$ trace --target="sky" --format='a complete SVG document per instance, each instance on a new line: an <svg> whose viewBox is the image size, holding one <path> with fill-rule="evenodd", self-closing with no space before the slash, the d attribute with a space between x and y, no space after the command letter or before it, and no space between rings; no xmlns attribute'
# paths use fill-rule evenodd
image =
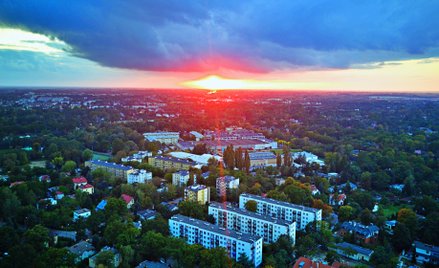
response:
<svg viewBox="0 0 439 268"><path fill-rule="evenodd" d="M258 0L239 1L229 0L168 1L130 0L0 0L0 87L16 86L33 87L192 88L219 89L256 89L411 92L439 92L439 1L403 1L389 0L385 1L281 0L274 1Z"/></svg>

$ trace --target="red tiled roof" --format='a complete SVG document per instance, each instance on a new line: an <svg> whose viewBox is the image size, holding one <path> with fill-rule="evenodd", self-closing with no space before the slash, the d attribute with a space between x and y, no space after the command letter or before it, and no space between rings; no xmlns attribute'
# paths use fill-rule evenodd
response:
<svg viewBox="0 0 439 268"><path fill-rule="evenodd" d="M93 185L89 184L87 184L79 187L82 189L93 188Z"/></svg>
<svg viewBox="0 0 439 268"><path fill-rule="evenodd" d="M334 262L332 266L330 265L323 264L319 262L315 262L309 259L304 257L300 257L295 263L293 267L294 268L299 268L297 267L306 268L338 268L340 267L340 263L336 262Z"/></svg>
<svg viewBox="0 0 439 268"><path fill-rule="evenodd" d="M76 177L78 178L73 178L72 180L74 184L86 183L88 182L86 178L82 177Z"/></svg>
<svg viewBox="0 0 439 268"><path fill-rule="evenodd" d="M132 196L126 194L122 194L121 197L128 205L133 199L133 197L130 197Z"/></svg>

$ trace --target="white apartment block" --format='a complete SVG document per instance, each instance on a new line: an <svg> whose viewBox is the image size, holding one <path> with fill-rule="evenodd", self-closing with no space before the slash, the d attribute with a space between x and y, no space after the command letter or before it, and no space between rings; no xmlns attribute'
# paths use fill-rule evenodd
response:
<svg viewBox="0 0 439 268"><path fill-rule="evenodd" d="M148 181L152 180L152 173L142 169L138 170L137 169L133 172L127 175L127 183L129 184L138 183L142 183L142 184Z"/></svg>
<svg viewBox="0 0 439 268"><path fill-rule="evenodd" d="M178 186L186 186L189 180L190 176L190 175L189 171L183 170L176 172L172 174L172 184Z"/></svg>
<svg viewBox="0 0 439 268"><path fill-rule="evenodd" d="M281 235L287 235L291 240L294 246L295 243L296 231L296 223L270 217L266 215L262 215L240 208L234 207L225 203L211 202L208 209L208 214L213 216L215 218L215 222L218 226L247 234L259 236L263 238L264 243L272 243L277 241Z"/></svg>
<svg viewBox="0 0 439 268"><path fill-rule="evenodd" d="M179 132L151 132L149 133L145 133L143 134L146 140L151 141L149 142L157 141L161 143L168 144L177 144L177 143L179 139Z"/></svg>
<svg viewBox="0 0 439 268"><path fill-rule="evenodd" d="M262 249L263 239L260 237L248 234L244 234L232 230L228 230L207 222L191 218L178 214L169 219L170 234L175 237L183 238L188 244L198 244L206 248L211 248L222 247L226 249L230 257L238 262L240 256L244 254L253 263L254 267L258 267L262 262Z"/></svg>
<svg viewBox="0 0 439 268"><path fill-rule="evenodd" d="M260 214L288 221L295 221L297 225L296 226L298 230L304 230L307 224L314 221L322 221L322 210L294 204L287 202L279 201L274 199L266 198L259 196L246 193L240 195L239 200L239 208L245 208L245 203L250 200L254 200L257 204L257 213Z"/></svg>
<svg viewBox="0 0 439 268"><path fill-rule="evenodd" d="M239 186L239 182L240 184L239 178L236 178L232 176L224 176L216 179L216 188L218 196L225 196L227 192L227 189L237 189Z"/></svg>

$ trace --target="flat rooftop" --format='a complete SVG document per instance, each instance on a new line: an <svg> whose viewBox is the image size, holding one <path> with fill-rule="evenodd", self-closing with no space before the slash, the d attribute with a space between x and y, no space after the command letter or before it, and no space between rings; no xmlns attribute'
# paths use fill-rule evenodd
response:
<svg viewBox="0 0 439 268"><path fill-rule="evenodd" d="M120 165L120 164L105 161L97 160L90 160L90 164L91 162L92 164L106 167L111 168L123 170L125 170L125 171L133 169L131 166Z"/></svg>
<svg viewBox="0 0 439 268"><path fill-rule="evenodd" d="M222 210L229 211L233 212L237 214L246 216L258 219L264 221L270 222L274 224L281 225L289 227L293 222L285 221L287 220L278 219L271 217L267 215L263 215L240 208L232 206L229 204L215 202L211 202L208 207L211 207Z"/></svg>
<svg viewBox="0 0 439 268"><path fill-rule="evenodd" d="M317 209L300 205L295 204L291 203L263 197L256 195L245 193L244 193L240 195L241 198L241 196L254 199L259 201L269 203L271 204L283 206L295 209L302 210L315 213L321 210L319 209Z"/></svg>
<svg viewBox="0 0 439 268"><path fill-rule="evenodd" d="M203 230L219 234L225 236L229 237L246 242L250 243L254 243L256 241L263 238L249 234L245 234L231 230L223 228L205 221L203 221L178 214L172 217L171 216L171 220L188 224L196 227Z"/></svg>

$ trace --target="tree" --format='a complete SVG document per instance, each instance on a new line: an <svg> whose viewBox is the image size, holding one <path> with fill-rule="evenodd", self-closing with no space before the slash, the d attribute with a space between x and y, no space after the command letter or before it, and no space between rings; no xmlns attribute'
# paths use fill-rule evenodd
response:
<svg viewBox="0 0 439 268"><path fill-rule="evenodd" d="M392 235L392 240L391 240L394 247L399 253L403 250L408 249L411 247L412 241L410 231L403 223L398 223L395 227L393 237Z"/></svg>
<svg viewBox="0 0 439 268"><path fill-rule="evenodd" d="M162 234L153 232L154 231L149 231L143 235L139 244L139 252L143 258L156 261L163 257L167 257L165 253L166 252L167 240ZM155 249L153 250L150 249Z"/></svg>
<svg viewBox="0 0 439 268"><path fill-rule="evenodd" d="M407 227L410 232L410 235L413 237L415 234L417 226L417 217L414 211L408 208L403 208L399 210L397 218L398 222L403 224Z"/></svg>
<svg viewBox="0 0 439 268"><path fill-rule="evenodd" d="M228 169L234 169L235 159L235 155L233 147L233 145L228 145L230 146L227 146L224 152L223 159L223 161Z"/></svg>
<svg viewBox="0 0 439 268"><path fill-rule="evenodd" d="M98 268L100 264L101 265L102 265L109 268L116 267L114 262L114 258L115 256L113 252L109 250L105 250L96 255L95 259L95 263Z"/></svg>
<svg viewBox="0 0 439 268"><path fill-rule="evenodd" d="M347 206L342 206L339 208L338 215L339 221L342 222L351 220L352 216L353 216L354 210L351 206L345 205Z"/></svg>
<svg viewBox="0 0 439 268"><path fill-rule="evenodd" d="M82 160L85 161L91 160L93 156L93 151L89 149L85 149L82 153Z"/></svg>
<svg viewBox="0 0 439 268"><path fill-rule="evenodd" d="M251 163L249 154L247 150L245 151L244 166L246 172L249 173L250 169L250 167Z"/></svg>
<svg viewBox="0 0 439 268"><path fill-rule="evenodd" d="M52 248L52 247L48 249L48 250L38 257L36 263L37 263L36 267L74 267L75 265L75 256L71 253L65 248Z"/></svg>
<svg viewBox="0 0 439 268"><path fill-rule="evenodd" d="M244 167L243 152L241 147L239 147L235 152L235 167L239 169L239 170L243 170Z"/></svg>
<svg viewBox="0 0 439 268"><path fill-rule="evenodd" d="M62 171L65 172L72 172L76 167L76 162L72 161L73 160L70 160L66 161L62 167Z"/></svg>
<svg viewBox="0 0 439 268"><path fill-rule="evenodd" d="M197 145L196 143L193 149L192 152L194 154L200 155L209 153L208 152L207 145L204 143L197 143Z"/></svg>
<svg viewBox="0 0 439 268"><path fill-rule="evenodd" d="M249 211L256 212L257 210L257 202L253 200L250 200L245 203L245 208Z"/></svg>
<svg viewBox="0 0 439 268"><path fill-rule="evenodd" d="M112 217L122 217L126 216L128 212L126 204L123 200L116 198L110 198L107 200L107 204L105 208L105 214L107 219L109 219Z"/></svg>
<svg viewBox="0 0 439 268"><path fill-rule="evenodd" d="M49 230L45 227L41 225L37 225L32 228L26 231L24 235L24 237L25 241L33 247L37 252L42 252L46 247L47 249L49 241L50 239L49 234Z"/></svg>
<svg viewBox="0 0 439 268"><path fill-rule="evenodd" d="M284 166L286 167L290 167L292 164L292 159L290 151L290 148L288 146L284 145L283 148L284 162Z"/></svg>
<svg viewBox="0 0 439 268"><path fill-rule="evenodd" d="M280 168L282 165L282 159L281 154L277 154L276 157L276 162L277 168Z"/></svg>
<svg viewBox="0 0 439 268"><path fill-rule="evenodd" d="M187 201L187 200L179 203L178 208L179 206L179 213L186 216L202 220L206 220L206 209L205 205L199 204L198 202L192 201Z"/></svg>
<svg viewBox="0 0 439 268"><path fill-rule="evenodd" d="M382 246L379 246L375 248L374 252L371 257L370 262L376 267L382 268L386 268L395 267L397 262L392 254L392 250L390 248L386 248Z"/></svg>
<svg viewBox="0 0 439 268"><path fill-rule="evenodd" d="M333 250L329 250L326 255L325 257L325 261L329 263L327 264L333 263L340 260L340 256Z"/></svg>
<svg viewBox="0 0 439 268"><path fill-rule="evenodd" d="M63 157L59 156L57 156L53 158L52 163L58 168L59 168L63 165L64 161Z"/></svg>
<svg viewBox="0 0 439 268"><path fill-rule="evenodd" d="M117 154L117 152L124 150L125 144L124 146L124 142L121 139L117 138L112 142L112 153L113 155Z"/></svg>

